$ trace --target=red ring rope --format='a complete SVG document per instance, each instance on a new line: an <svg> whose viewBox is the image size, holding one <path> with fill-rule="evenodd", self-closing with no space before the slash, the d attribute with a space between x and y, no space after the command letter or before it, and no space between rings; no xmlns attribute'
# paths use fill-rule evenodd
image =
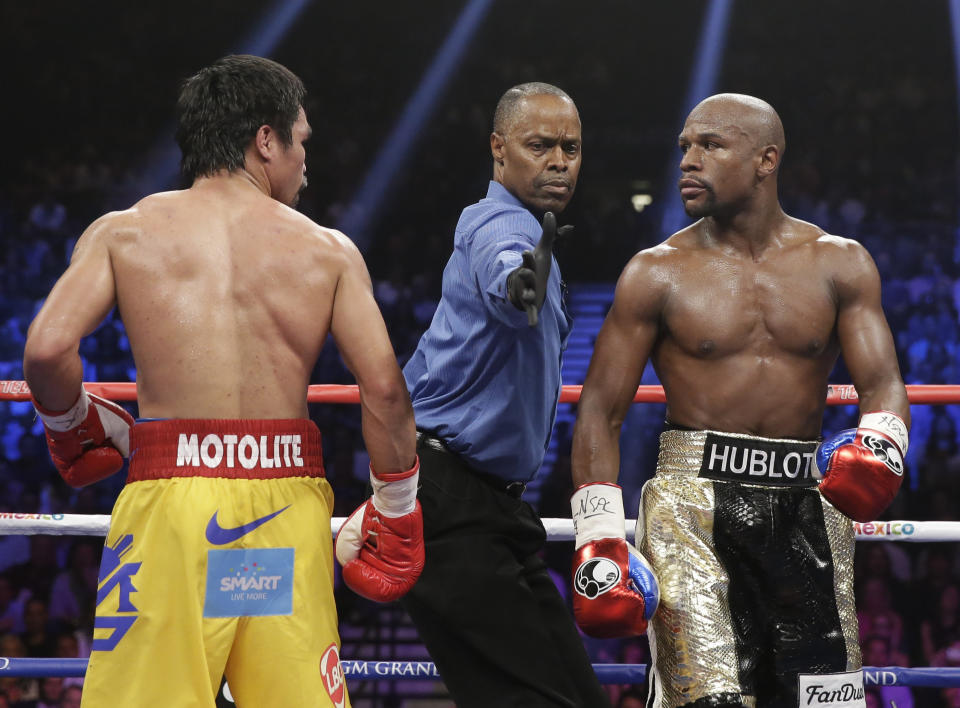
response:
<svg viewBox="0 0 960 708"><path fill-rule="evenodd" d="M910 402L916 404L941 404L960 403L960 385L908 385L906 388ZM312 403L358 403L360 399L356 385L338 385L326 384L308 386L308 401ZM83 384L88 392L116 401L136 401L136 384L129 382L90 382ZM30 391L25 381L0 380L0 400L19 401L30 401ZM858 398L853 385L829 385L826 401L828 405L857 404ZM645 385L639 387L633 402L654 403L666 402L663 387L655 385ZM560 403L578 402L582 385L567 385L562 387Z"/></svg>

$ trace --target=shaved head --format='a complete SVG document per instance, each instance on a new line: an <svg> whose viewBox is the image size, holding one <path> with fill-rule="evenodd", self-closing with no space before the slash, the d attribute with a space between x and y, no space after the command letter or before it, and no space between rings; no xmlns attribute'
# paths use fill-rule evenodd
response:
<svg viewBox="0 0 960 708"><path fill-rule="evenodd" d="M725 93L712 96L700 102L691 112L687 122L714 123L736 129L751 140L752 144L756 147L775 144L781 157L785 150L785 138L783 126L778 114L770 104L758 98L744 94Z"/></svg>
<svg viewBox="0 0 960 708"><path fill-rule="evenodd" d="M702 101L690 112L678 141L683 156L680 167L683 176L678 184L687 214L699 218L709 216L732 216L744 210L749 202L763 201L777 204L777 176L785 146L784 132L780 118L770 104L757 98L741 94L724 93L712 96Z"/></svg>

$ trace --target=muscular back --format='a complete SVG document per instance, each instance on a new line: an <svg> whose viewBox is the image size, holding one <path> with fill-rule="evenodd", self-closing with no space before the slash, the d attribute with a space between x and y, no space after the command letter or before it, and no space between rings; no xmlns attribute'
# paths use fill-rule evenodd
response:
<svg viewBox="0 0 960 708"><path fill-rule="evenodd" d="M163 193L146 198L129 211L111 215L106 238L116 285L116 302L128 334L137 368L141 417L281 418L307 416L305 392L311 370L330 327L334 298L348 245L342 235L321 229L300 214L244 184L212 182L180 192Z"/></svg>
<svg viewBox="0 0 960 708"><path fill-rule="evenodd" d="M799 226L757 257L705 244L693 228L670 238L651 259L668 274L658 332L650 358L667 391L670 422L692 427L741 432L774 437L814 437L819 433L828 377L839 353L837 333L838 295L834 278L850 255L851 242L826 235L809 225Z"/></svg>

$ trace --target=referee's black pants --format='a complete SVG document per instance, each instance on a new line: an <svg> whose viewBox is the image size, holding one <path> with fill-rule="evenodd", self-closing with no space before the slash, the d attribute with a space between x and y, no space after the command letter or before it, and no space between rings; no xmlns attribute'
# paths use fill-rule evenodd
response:
<svg viewBox="0 0 960 708"><path fill-rule="evenodd" d="M546 541L545 529L530 505L500 489L468 468L455 454L427 446L422 439L417 448L420 456L420 500L424 514L425 568L415 587L401 601L416 626L458 708L535 708L539 707L596 708L610 705L597 679L571 615L538 553Z"/></svg>

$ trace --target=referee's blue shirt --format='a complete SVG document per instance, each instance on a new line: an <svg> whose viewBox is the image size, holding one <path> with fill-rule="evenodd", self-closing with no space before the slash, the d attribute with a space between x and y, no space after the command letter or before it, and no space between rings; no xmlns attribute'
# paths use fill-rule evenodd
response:
<svg viewBox="0 0 960 708"><path fill-rule="evenodd" d="M564 304L559 268L554 258L548 282L547 296L534 329L528 326L526 312L516 309L507 298L506 280L509 273L522 264L522 251L534 249L541 235L541 223L521 202L500 184L491 181L485 198L463 210L455 232L453 253L443 272L441 300L432 321L403 371L413 404L418 429L431 432L474 469L513 481L529 481L536 475L550 438L561 384L560 366L572 323Z"/></svg>

